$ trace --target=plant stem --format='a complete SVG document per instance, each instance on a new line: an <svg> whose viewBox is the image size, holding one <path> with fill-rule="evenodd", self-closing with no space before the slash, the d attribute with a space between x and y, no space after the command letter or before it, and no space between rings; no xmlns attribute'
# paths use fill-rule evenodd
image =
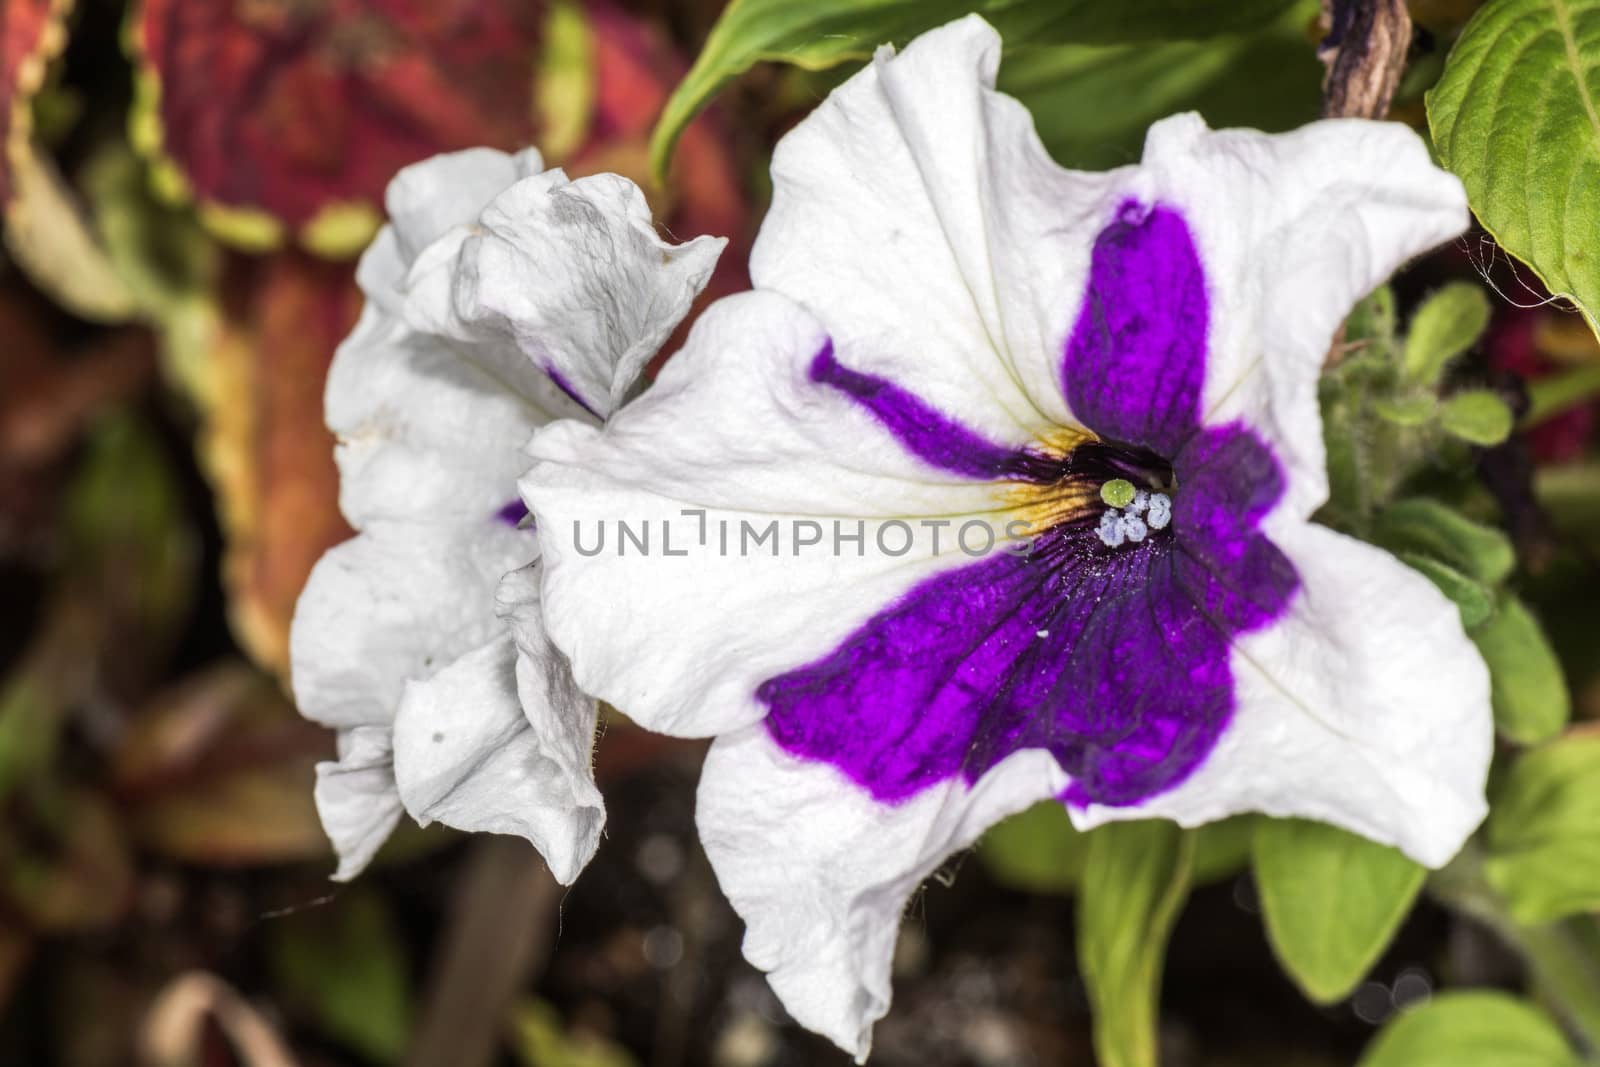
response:
<svg viewBox="0 0 1600 1067"><path fill-rule="evenodd" d="M1482 847L1470 841L1461 854L1429 880L1428 891L1439 901L1482 922L1523 958L1535 990L1576 1036L1585 1055L1593 1059L1600 1050L1600 930L1592 916L1586 914L1539 926L1519 923L1510 914L1505 902L1484 877Z"/></svg>

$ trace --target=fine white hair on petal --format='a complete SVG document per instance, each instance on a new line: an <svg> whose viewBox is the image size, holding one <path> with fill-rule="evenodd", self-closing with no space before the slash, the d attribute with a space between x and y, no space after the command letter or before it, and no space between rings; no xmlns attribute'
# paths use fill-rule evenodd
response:
<svg viewBox="0 0 1600 1067"><path fill-rule="evenodd" d="M1493 745L1489 719L1489 678L1483 661L1462 629L1456 607L1425 578L1380 549L1319 526L1284 522L1272 540L1291 559L1302 583L1284 620L1236 639L1232 660L1237 705L1232 722L1207 760L1185 782L1138 805L1073 811L1074 823L1085 829L1111 820L1168 817L1190 827L1247 811L1317 819L1397 847L1422 864L1437 868L1453 857L1487 812L1484 790Z"/></svg>
<svg viewBox="0 0 1600 1067"><path fill-rule="evenodd" d="M1066 779L1047 752L1026 750L1011 756L972 785L958 780L937 785L902 803L884 806L852 786L837 769L788 756L759 724L723 736L713 744L703 767L696 812L699 834L723 890L747 926L743 949L746 959L764 971L789 1012L804 1026L823 1034L864 1063L870 1049L872 1024L887 1011L891 996L890 967L902 913L911 895L950 855L971 845L990 825L1062 790Z"/></svg>
<svg viewBox="0 0 1600 1067"><path fill-rule="evenodd" d="M504 633L425 680L409 682L394 723L394 774L407 812L422 825L437 820L458 830L521 835L534 844L559 882L571 884L594 854L604 822L604 804L593 780L591 761L597 714L596 702L577 689L563 656L544 638L536 565L508 574L498 595L500 611L512 619L512 633Z"/></svg>

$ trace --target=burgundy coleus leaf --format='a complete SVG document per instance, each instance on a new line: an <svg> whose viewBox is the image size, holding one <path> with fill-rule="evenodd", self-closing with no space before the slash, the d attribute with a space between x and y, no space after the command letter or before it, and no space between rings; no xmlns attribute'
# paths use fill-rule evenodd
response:
<svg viewBox="0 0 1600 1067"><path fill-rule="evenodd" d="M227 546L223 569L233 627L242 644L260 665L279 672L287 670L287 633L295 601L313 564L326 549L349 536L350 530L339 513L332 437L323 423L322 386L336 346L353 326L361 304L350 265L324 262L294 250L263 258L236 256L229 261L222 284L222 308L198 393L208 415L201 454L217 494Z"/></svg>
<svg viewBox="0 0 1600 1067"><path fill-rule="evenodd" d="M43 84L50 59L59 53L65 42L64 18L71 5L70 0L8 0L0 10L0 144L5 147L0 159L0 205L9 205L16 193L12 175L15 155L27 144L31 131L30 109L32 97Z"/></svg>
<svg viewBox="0 0 1600 1067"><path fill-rule="evenodd" d="M301 0L272 4L259 0L145 0L133 19L133 44L141 70L134 137L143 151L160 159L166 186L193 194L213 231L245 247L273 247L288 229L313 250L335 255L354 254L376 229L384 186L400 167L436 153L475 145L518 146L534 139L531 97L545 8L536 0Z"/></svg>

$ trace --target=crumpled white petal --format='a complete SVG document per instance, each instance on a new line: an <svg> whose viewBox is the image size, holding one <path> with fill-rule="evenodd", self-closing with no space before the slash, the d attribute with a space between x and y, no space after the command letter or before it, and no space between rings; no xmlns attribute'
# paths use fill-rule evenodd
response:
<svg viewBox="0 0 1600 1067"><path fill-rule="evenodd" d="M1426 866L1438 868L1450 860L1487 813L1484 791L1494 738L1489 723L1489 676L1483 661L1461 629L1458 611L1428 580L1380 549L1317 525L1295 523L1275 532L1273 542L1291 558L1303 584L1285 619L1236 640L1231 661L1237 704L1233 721L1209 757L1187 781L1134 807L1072 810L1074 824L1084 829L1113 820L1166 817L1191 827L1243 812L1305 817L1334 824L1399 849Z"/></svg>
<svg viewBox="0 0 1600 1067"><path fill-rule="evenodd" d="M466 654L426 680L408 682L394 724L394 769L400 796L408 813L423 826L435 820L460 830L522 835L535 845L558 881L569 885L593 857L604 822L604 804L593 779L591 756L597 716L597 704L576 688L564 658L542 634L537 564L506 576L499 595L501 613L516 618L513 630Z"/></svg>
<svg viewBox="0 0 1600 1067"><path fill-rule="evenodd" d="M489 344L520 352L595 417L605 418L620 404L640 372L680 322L707 281L726 242L723 238L700 237L679 245L662 240L655 231L647 203L637 185L615 174L602 174L569 181L558 169L517 183L489 204L471 227L461 227L426 251L411 268L407 320L419 329L473 345Z"/></svg>
<svg viewBox="0 0 1600 1067"><path fill-rule="evenodd" d="M857 790L834 768L789 757L759 725L718 738L703 766L696 816L701 839L722 888L748 926L742 950L749 961L764 971L789 1012L803 1025L826 1036L864 1063L870 1049L872 1024L886 1012L891 999L890 969L901 916L912 893L952 854L972 844L990 825L1064 789L1066 779L1049 754L1036 750L1016 753L970 787L960 780L942 784L897 805L881 805Z"/></svg>
<svg viewBox="0 0 1600 1067"><path fill-rule="evenodd" d="M323 826L339 858L334 880L348 881L367 866L398 823L403 810L395 791L388 726L384 725L341 729L336 737L339 760L318 763L314 799Z"/></svg>
<svg viewBox="0 0 1600 1067"><path fill-rule="evenodd" d="M540 173L539 155L479 149L439 157L403 170L388 190L391 220L364 256L357 277L369 300L358 327L338 351L327 381L327 419L338 438L342 510L360 533L319 562L299 602L290 640L294 687L302 713L361 741L351 758L324 767L317 792L327 828L341 856L340 878L359 872L394 824L404 794L419 819L525 834L544 850L557 874L570 881L592 853L604 815L587 767L594 706L574 691L563 660L541 640L535 595L519 597L533 617L512 628L498 616L493 592L503 576L526 566L537 556L537 538L517 525L516 475L527 464L521 449L535 428L562 416L593 420L628 392L647 359L683 319L724 244L708 237L680 246L656 238L641 193L616 175L570 183L559 171ZM392 760L390 730L405 693L406 746Z"/></svg>

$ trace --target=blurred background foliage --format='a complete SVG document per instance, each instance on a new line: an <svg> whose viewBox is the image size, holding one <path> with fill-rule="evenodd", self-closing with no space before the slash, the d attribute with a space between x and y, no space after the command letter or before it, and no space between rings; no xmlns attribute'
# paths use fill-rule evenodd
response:
<svg viewBox="0 0 1600 1067"><path fill-rule="evenodd" d="M840 1053L793 1026L738 950L740 927L716 889L691 827L698 746L646 736L614 716L596 760L613 821L597 862L564 894L521 842L402 832L359 885L338 888L311 802L312 766L332 745L285 697L287 622L308 569L346 535L321 407L324 371L360 309L353 260L382 221L382 188L401 165L454 147L534 145L575 174L613 169L642 183L668 229L732 238L709 297L741 288L773 142L880 42L980 9L1010 34L1001 85L1033 108L1043 140L1064 164L1095 168L1136 161L1146 125L1169 112L1197 107L1214 123L1283 129L1317 117L1321 103L1316 0L1118 0L737 0L382 0L6 0L0 20L0 198L6 250L0 293L0 1065L750 1066L843 1063ZM1152 823L1075 834L1058 806L1020 815L918 899L896 957L896 1008L878 1029L875 1064L1092 1064L1091 1003L1128 1046L1159 1039L1165 1064L1297 1064L1418 1064L1486 1026L1520 1034L1553 1065L1574 1054L1543 1009L1488 994L1454 994L1369 1043L1377 1026L1442 983L1600 989L1592 975L1533 973L1508 945L1578 946L1538 957L1596 966L1600 810L1581 787L1599 772L1600 630L1594 624L1600 473L1593 451L1600 347L1580 317L1544 301L1540 283L1480 233L1416 266L1351 316L1323 387L1335 494L1323 519L1396 550L1450 593L1495 672L1496 719L1507 751L1540 745L1496 779L1497 813L1465 864L1432 881L1396 855L1315 825L1237 818L1188 836ZM1416 125L1474 0L1415 0L1416 33L1392 115ZM1511 918L1471 906L1485 888L1513 902Z"/></svg>

